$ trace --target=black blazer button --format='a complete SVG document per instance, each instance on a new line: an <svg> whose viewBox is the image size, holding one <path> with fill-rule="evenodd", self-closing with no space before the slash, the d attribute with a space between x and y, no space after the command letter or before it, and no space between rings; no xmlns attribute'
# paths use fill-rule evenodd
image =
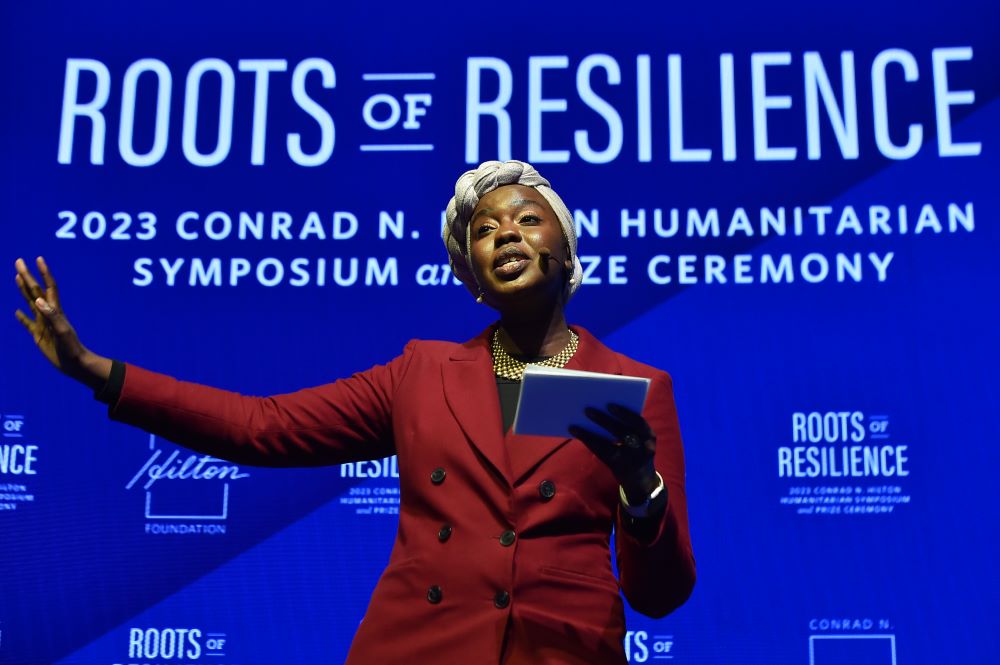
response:
<svg viewBox="0 0 1000 665"><path fill-rule="evenodd" d="M510 601L510 594L506 591L500 591L495 594L494 599L494 604L497 609L505 609L509 605Z"/></svg>
<svg viewBox="0 0 1000 665"><path fill-rule="evenodd" d="M440 603L443 597L442 589L439 586L435 585L429 588L427 592L427 599L431 604L435 604Z"/></svg>
<svg viewBox="0 0 1000 665"><path fill-rule="evenodd" d="M447 541L450 537L452 533L452 527L448 524L443 524L440 529L438 533L438 537L439 541L443 542Z"/></svg>
<svg viewBox="0 0 1000 665"><path fill-rule="evenodd" d="M500 544L505 547L507 547L511 545L515 542L516 536L515 532L512 530L507 530L502 533L500 537Z"/></svg>
<svg viewBox="0 0 1000 665"><path fill-rule="evenodd" d="M444 482L446 476L446 472L444 468L438 467L433 470L430 477L433 484L438 485Z"/></svg>
<svg viewBox="0 0 1000 665"><path fill-rule="evenodd" d="M543 480L539 485L538 490L541 497L544 501L547 501L554 497L556 493L556 486L551 480Z"/></svg>

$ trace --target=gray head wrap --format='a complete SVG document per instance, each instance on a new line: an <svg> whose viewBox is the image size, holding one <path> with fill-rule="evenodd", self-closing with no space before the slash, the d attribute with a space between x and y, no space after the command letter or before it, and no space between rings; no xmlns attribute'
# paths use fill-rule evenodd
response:
<svg viewBox="0 0 1000 665"><path fill-rule="evenodd" d="M499 187L516 184L534 188L548 203L558 218L573 261L573 279L567 281L565 294L567 301L582 282L582 267L577 255L577 239L573 217L563 201L554 191L547 180L541 176L535 168L525 162L511 160L506 162L492 161L484 162L476 169L465 172L456 182L455 195L448 203L442 237L447 249L453 274L475 295L479 295L479 286L468 260L471 244L469 226L473 212L482 197Z"/></svg>

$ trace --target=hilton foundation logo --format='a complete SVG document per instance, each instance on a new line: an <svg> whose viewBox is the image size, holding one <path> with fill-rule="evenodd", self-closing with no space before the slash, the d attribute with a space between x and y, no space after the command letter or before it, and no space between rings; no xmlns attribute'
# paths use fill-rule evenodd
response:
<svg viewBox="0 0 1000 665"><path fill-rule="evenodd" d="M229 517L231 486L236 482L250 477L239 466L213 457L183 450L158 447L155 435L149 435L149 455L138 471L126 485L127 490L137 489L144 492L145 532L151 534L194 534L223 535L226 531L226 521Z"/></svg>

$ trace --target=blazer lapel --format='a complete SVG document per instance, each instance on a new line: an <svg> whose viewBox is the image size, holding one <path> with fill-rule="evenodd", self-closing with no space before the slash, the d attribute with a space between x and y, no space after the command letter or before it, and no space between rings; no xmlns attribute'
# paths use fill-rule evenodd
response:
<svg viewBox="0 0 1000 665"><path fill-rule="evenodd" d="M548 457L567 444L573 441L569 436L563 437L521 435L508 433L506 437L507 452L510 460L512 484L517 485ZM621 374L622 370L616 354L605 346L583 328L571 326L580 337L579 347L571 360L567 363L566 368L612 374ZM580 413L581 424L587 425L588 420ZM576 442L575 445L584 446L581 442Z"/></svg>
<svg viewBox="0 0 1000 665"><path fill-rule="evenodd" d="M442 378L445 397L451 411L471 444L509 485L511 474L503 437L499 400L489 347L490 328L478 337L467 342L457 349L442 367Z"/></svg>

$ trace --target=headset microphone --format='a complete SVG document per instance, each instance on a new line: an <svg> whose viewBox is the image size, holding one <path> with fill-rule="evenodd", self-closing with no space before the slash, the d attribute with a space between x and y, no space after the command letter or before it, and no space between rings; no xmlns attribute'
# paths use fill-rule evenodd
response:
<svg viewBox="0 0 1000 665"><path fill-rule="evenodd" d="M547 248L542 247L539 251L540 262L540 266L543 272L548 272L548 260L557 260L551 255L551 251Z"/></svg>

